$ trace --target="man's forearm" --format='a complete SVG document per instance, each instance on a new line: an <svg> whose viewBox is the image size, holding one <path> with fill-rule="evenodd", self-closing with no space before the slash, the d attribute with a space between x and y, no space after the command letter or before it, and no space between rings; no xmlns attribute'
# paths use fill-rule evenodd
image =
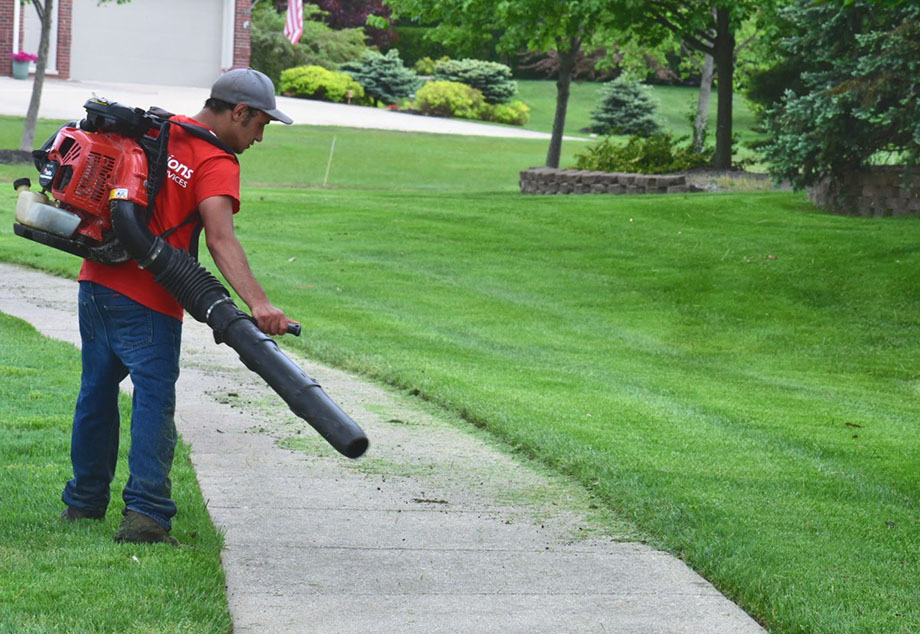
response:
<svg viewBox="0 0 920 634"><path fill-rule="evenodd" d="M231 238L218 241L209 241L208 246L215 263L220 271L243 301L253 310L258 305L268 303L267 295L262 287L253 274L244 251L238 240Z"/></svg>
<svg viewBox="0 0 920 634"><path fill-rule="evenodd" d="M236 236L233 226L233 214L232 199L226 196L216 196L205 199L198 205L205 228L206 242L218 268L236 292L248 306L260 329L267 334L280 335L286 332L290 323L283 311L272 305L264 289L254 276L242 246Z"/></svg>

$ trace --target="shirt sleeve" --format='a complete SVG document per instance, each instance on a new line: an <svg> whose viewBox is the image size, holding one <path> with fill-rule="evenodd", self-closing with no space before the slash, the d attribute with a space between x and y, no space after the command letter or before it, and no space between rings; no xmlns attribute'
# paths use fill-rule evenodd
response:
<svg viewBox="0 0 920 634"><path fill-rule="evenodd" d="M195 180L195 192L196 207L204 200L211 197L221 195L229 196L233 202L233 214L237 213L240 208L240 171L239 164L231 157L227 155L210 157L199 165Z"/></svg>

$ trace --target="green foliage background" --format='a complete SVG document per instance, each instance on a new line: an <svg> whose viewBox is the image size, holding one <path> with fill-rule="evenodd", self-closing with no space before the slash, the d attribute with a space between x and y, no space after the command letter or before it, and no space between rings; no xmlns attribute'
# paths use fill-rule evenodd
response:
<svg viewBox="0 0 920 634"><path fill-rule="evenodd" d="M920 106L917 96L920 91L920 7L914 3L883 3L860 0L844 3L815 3L798 0L782 12L790 28L781 41L788 63L796 66L802 77L798 92L787 90L780 104L767 113L767 122L773 138L764 149L774 175L790 180L796 187L805 187L826 176L838 181L846 179L848 174L869 165L890 162L920 165Z"/></svg>
<svg viewBox="0 0 920 634"><path fill-rule="evenodd" d="M282 71L296 66L315 65L332 70L338 69L343 63L360 58L367 49L365 44L366 36L361 28L334 30L314 19L318 10L315 5L304 4L304 33L297 46L293 46L283 35L285 16L275 10L270 2L258 2L253 6L251 40L251 66L269 76L278 88Z"/></svg>

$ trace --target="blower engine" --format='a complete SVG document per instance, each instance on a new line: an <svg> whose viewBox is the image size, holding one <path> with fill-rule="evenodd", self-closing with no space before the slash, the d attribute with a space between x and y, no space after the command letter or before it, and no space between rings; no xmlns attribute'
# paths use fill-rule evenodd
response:
<svg viewBox="0 0 920 634"><path fill-rule="evenodd" d="M361 457L370 443L361 428L328 397L320 386L282 353L273 339L260 331L252 318L236 306L226 288L188 253L174 247L148 229L149 214L166 173L167 148L170 126L179 125L194 135L222 147L219 140L203 128L169 120L169 113L153 109L146 111L95 98L86 103L87 118L64 126L33 154L42 192L32 192L29 179L18 179L13 185L19 192L14 230L17 235L103 264L116 264L131 259L154 275L154 280L168 290L191 316L211 327L216 341L231 346L249 369L257 373L278 393L296 415L307 421L337 450L349 458ZM299 334L299 326L290 332Z"/></svg>

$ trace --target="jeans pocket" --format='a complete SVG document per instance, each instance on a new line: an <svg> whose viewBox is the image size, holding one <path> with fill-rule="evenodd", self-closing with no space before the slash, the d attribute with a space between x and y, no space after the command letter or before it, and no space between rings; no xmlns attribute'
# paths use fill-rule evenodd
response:
<svg viewBox="0 0 920 634"><path fill-rule="evenodd" d="M110 330L109 334L112 345L122 349L132 349L153 344L153 323L150 309L135 303L131 305L109 304L104 307Z"/></svg>

